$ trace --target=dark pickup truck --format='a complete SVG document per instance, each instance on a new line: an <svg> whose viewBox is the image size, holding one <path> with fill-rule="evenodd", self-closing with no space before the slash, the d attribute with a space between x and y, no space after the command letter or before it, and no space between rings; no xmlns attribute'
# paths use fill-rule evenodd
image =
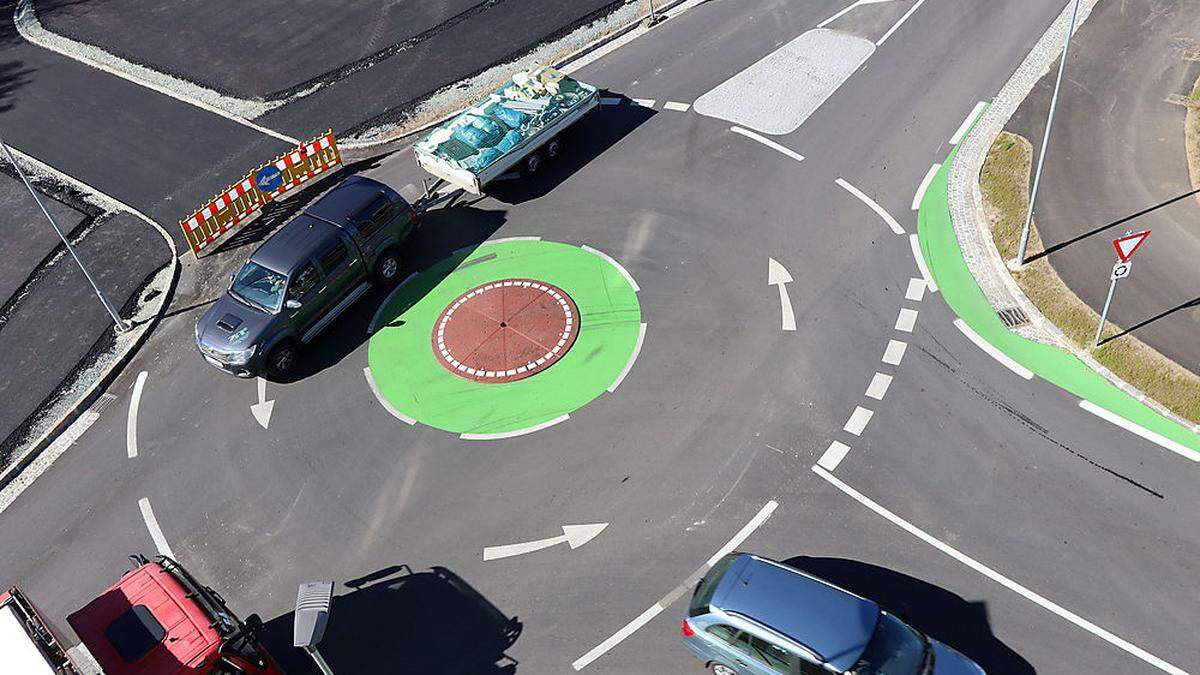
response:
<svg viewBox="0 0 1200 675"><path fill-rule="evenodd" d="M417 225L417 214L405 199L386 185L366 177L352 176L336 186L264 242L232 278L230 287L196 323L195 336L200 353L210 364L240 377L253 377L263 373L275 377L285 376L294 368L301 346L311 340L366 291L372 283L394 283L401 270L402 244Z"/></svg>

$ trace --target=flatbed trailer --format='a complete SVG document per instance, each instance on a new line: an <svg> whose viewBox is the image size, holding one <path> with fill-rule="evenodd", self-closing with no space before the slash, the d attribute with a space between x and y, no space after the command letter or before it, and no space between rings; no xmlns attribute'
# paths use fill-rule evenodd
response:
<svg viewBox="0 0 1200 675"><path fill-rule="evenodd" d="M24 675L81 675L80 671L71 660L61 642L18 588L14 587L0 593L0 672Z"/></svg>
<svg viewBox="0 0 1200 675"><path fill-rule="evenodd" d="M518 169L534 172L540 165L543 156L552 157L560 153L559 135L600 105L598 88L569 77L555 68L536 67L518 72L484 99L433 129L412 146L417 162L424 170L454 186L472 194L480 195L487 184Z"/></svg>

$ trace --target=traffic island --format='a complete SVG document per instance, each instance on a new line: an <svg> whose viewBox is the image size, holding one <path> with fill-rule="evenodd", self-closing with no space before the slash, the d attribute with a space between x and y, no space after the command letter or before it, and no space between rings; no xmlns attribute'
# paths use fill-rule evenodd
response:
<svg viewBox="0 0 1200 675"><path fill-rule="evenodd" d="M381 398L400 416L471 439L504 438L534 431L559 422L605 392L614 390L632 366L644 333L637 288L627 273L608 257L592 249L532 239L486 242L477 248L460 251L406 280L385 302L374 322L368 350L369 373Z"/></svg>

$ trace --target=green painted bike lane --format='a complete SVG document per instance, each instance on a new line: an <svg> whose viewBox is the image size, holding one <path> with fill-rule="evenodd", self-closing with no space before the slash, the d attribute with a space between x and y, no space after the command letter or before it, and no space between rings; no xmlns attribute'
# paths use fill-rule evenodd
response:
<svg viewBox="0 0 1200 675"><path fill-rule="evenodd" d="M928 187L921 202L918 215L918 240L927 266L946 302L957 315L987 342L1043 379L1130 422L1177 443L1197 454L1193 459L1200 459L1200 437L1184 426L1161 415L1114 385L1066 350L1026 339L1011 331L1003 324L977 284L964 259L953 228L948 201L948 180L950 169L959 149L952 150Z"/></svg>

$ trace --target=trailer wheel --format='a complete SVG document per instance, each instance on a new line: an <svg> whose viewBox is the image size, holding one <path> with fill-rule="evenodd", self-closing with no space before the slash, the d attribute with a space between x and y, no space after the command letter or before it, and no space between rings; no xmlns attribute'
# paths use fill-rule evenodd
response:
<svg viewBox="0 0 1200 675"><path fill-rule="evenodd" d="M546 147L546 154L548 158L552 159L558 156L561 150L561 143L559 139L555 138L548 143Z"/></svg>
<svg viewBox="0 0 1200 675"><path fill-rule="evenodd" d="M541 167L542 163L542 158L540 153L533 153L526 158L525 163L525 170L527 174L536 174Z"/></svg>

